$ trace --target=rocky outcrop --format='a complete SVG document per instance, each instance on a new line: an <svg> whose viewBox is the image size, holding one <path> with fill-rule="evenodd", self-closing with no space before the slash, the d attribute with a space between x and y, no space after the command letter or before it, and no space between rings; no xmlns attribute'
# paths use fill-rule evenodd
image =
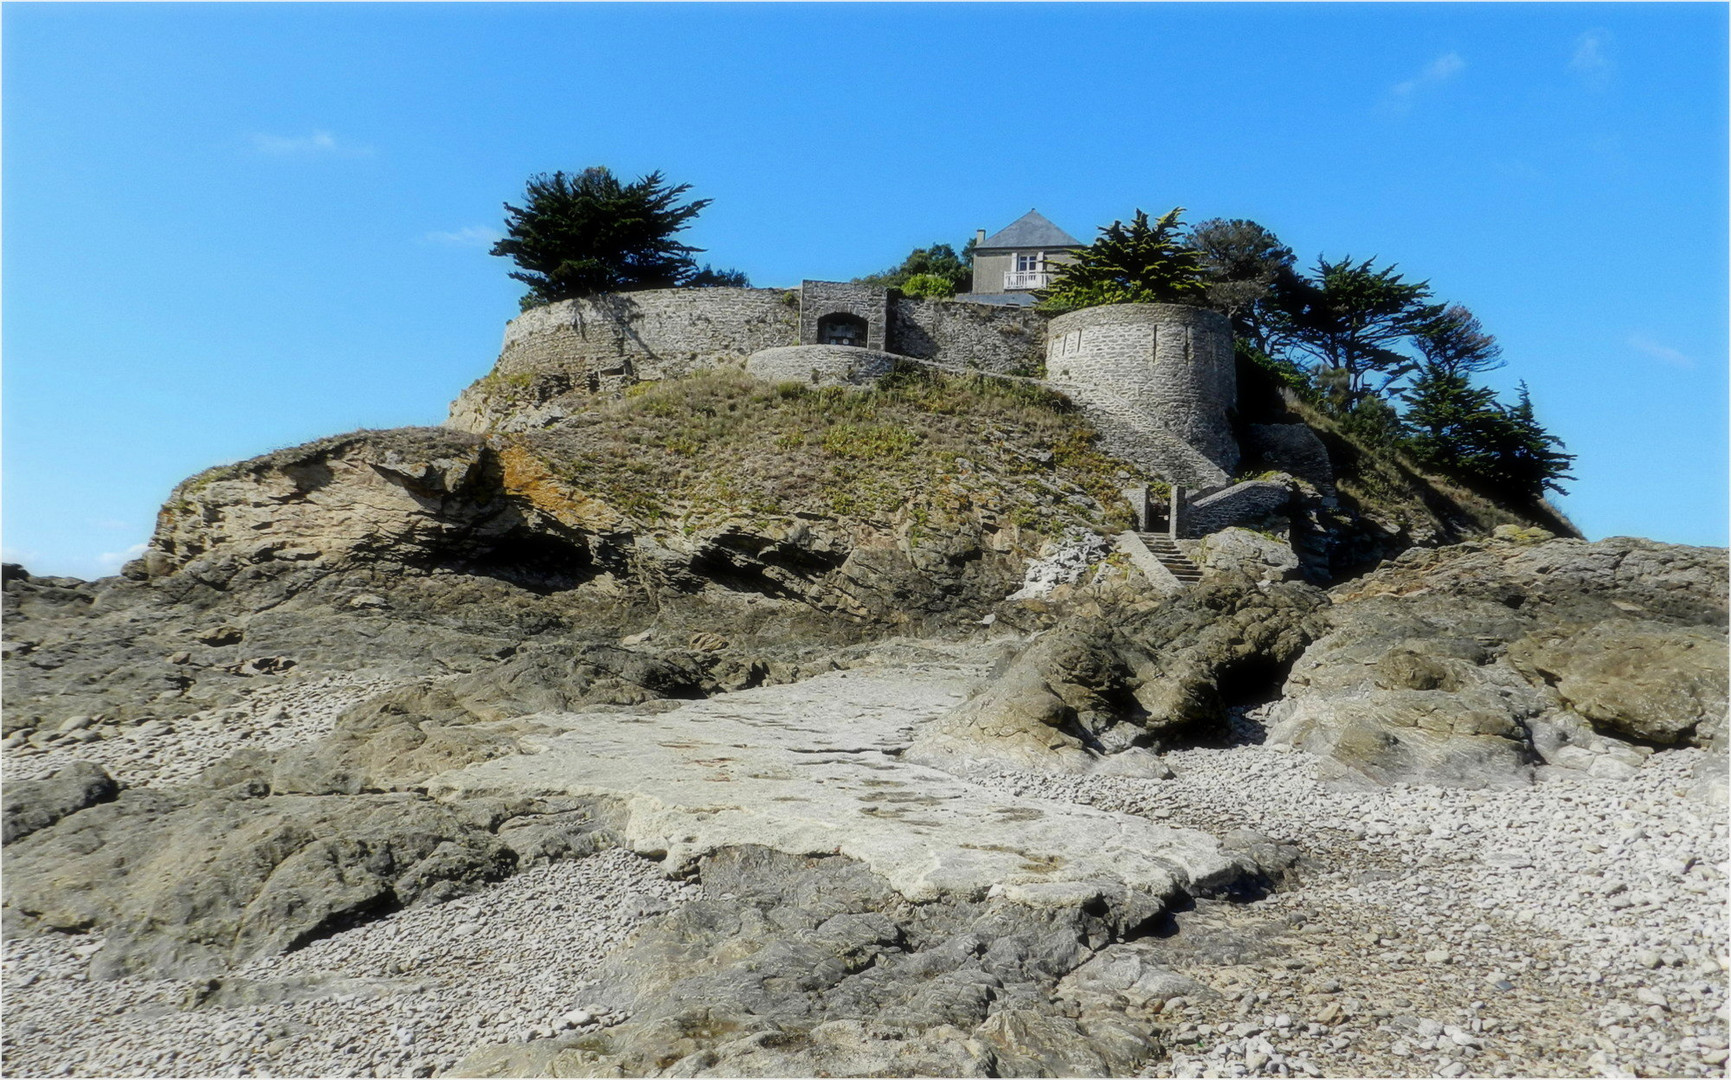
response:
<svg viewBox="0 0 1731 1080"><path fill-rule="evenodd" d="M1576 630L1562 629L1529 635L1510 647L1509 662L1524 674L1553 688L1563 705L1598 728L1625 738L1663 745L1691 742L1697 745L1723 744L1728 703L1724 632L1706 627L1670 625L1652 620L1610 619Z"/></svg>
<svg viewBox="0 0 1731 1080"><path fill-rule="evenodd" d="M1268 711L1269 739L1317 753L1341 779L1476 786L1520 785L1531 781L1533 767L1547 762L1546 749L1573 748L1568 764L1592 766L1581 757L1595 741L1567 734L1586 723L1604 734L1658 744L1722 739L1726 686L1724 552L1619 538L1592 544L1510 530L1504 537L1437 550L1415 550L1359 581L1335 587L1326 631L1294 666L1280 701Z"/></svg>
<svg viewBox="0 0 1731 1080"><path fill-rule="evenodd" d="M1455 793L1448 825L1404 794L1323 791L1304 756L1242 745L1265 733L1310 754L1323 775L1350 784L1516 787L1561 772L1674 790L1701 746L1722 752L1725 716L1725 553L1622 539L1592 544L1510 527L1493 539L1414 551L1328 592L1295 579L1412 542L1399 521L1384 527L1349 507L1364 468L1342 470L1338 499L1293 479L1261 490L1282 506L1268 533L1227 529L1189 546L1205 580L1174 595L1152 595L1099 538L1124 526L1116 492L1148 481L1101 450L1065 403L1024 384L893 374L877 390L771 386L728 373L670 381L607 404L576 387L518 433L359 432L287 450L193 477L165 505L147 557L94 584L6 570L5 901L8 932L85 934L91 974L223 978L238 965L265 972L363 926L394 942L396 922L438 914L453 934L481 926L456 920L473 893L503 885L563 903L552 874L598 864L668 874L649 888L684 905L593 945L591 1009L543 1001L508 1044L475 1049L458 1075L831 1074L1120 1075L1148 1069L1164 1050L1157 1020L1215 998L1203 977L1212 963L1242 966L1242 941L1189 952L1171 940L1176 918L1294 885L1360 820L1403 799L1397 843L1462 837L1507 792ZM1314 837L1235 817L1244 792L1272 784L1269 806L1313 802ZM1709 880L1696 856L1664 872L1696 885ZM365 985L401 994L404 959ZM1432 540L1474 521L1421 517ZM1241 1056L1251 1071L1272 1059L1247 1042Z"/></svg>
<svg viewBox="0 0 1731 1080"><path fill-rule="evenodd" d="M284 951L324 933L420 900L447 898L509 873L514 860L508 848L466 815L407 794L340 797L266 796L259 788L244 786L206 795L136 790L78 813L7 846L5 892L9 912L33 925L72 932L102 929L106 938L91 967L101 977L128 973L195 974L215 972L255 954Z"/></svg>
<svg viewBox="0 0 1731 1080"><path fill-rule="evenodd" d="M365 432L325 439L198 475L179 485L162 510L150 549L119 578L90 583L9 573L5 586L7 734L64 744L86 736L58 728L75 717L89 718L90 737L233 705L264 681L370 668L411 677L476 670L541 639L588 649L647 633L636 650L688 668L690 651L706 654L693 693L756 684L812 650L869 638L882 630L951 627L978 620L1022 582L1022 562L1050 535L1104 528L1101 462L1057 399L939 379L881 399L778 391L740 376L712 375L634 397L550 432L484 437L440 429ZM1000 440L958 460L964 401L993 415ZM720 424L738 427L737 437L710 435Z"/></svg>
<svg viewBox="0 0 1731 1080"><path fill-rule="evenodd" d="M1043 633L1023 651L1004 663L980 693L921 734L910 753L917 759L965 769L968 760L985 757L1036 770L1159 772L1145 750L1224 730L1226 701L1252 696L1298 658L1317 631L1323 599L1319 590L1301 584L1259 585L1247 577L1223 577L1157 602L1124 600L1072 618Z"/></svg>
<svg viewBox="0 0 1731 1080"><path fill-rule="evenodd" d="M596 998L631 1021L596 1034L577 1034L476 1050L452 1071L462 1076L779 1075L1111 1076L1131 1074L1160 1047L1146 1026L1104 1009L1074 1017L1052 996L1055 984L1123 930L1078 905L1030 911L999 899L911 906L858 864L843 858L799 859L748 846L705 859L700 872L716 899L701 900L653 923L603 968ZM1088 967L1073 984L1084 995L1117 975L1118 962L1107 973Z"/></svg>
<svg viewBox="0 0 1731 1080"><path fill-rule="evenodd" d="M751 843L798 855L839 854L859 861L911 903L994 895L1033 907L1090 902L1139 922L1179 894L1226 889L1246 870L1206 835L1079 807L1038 804L981 792L949 774L921 765L907 749L913 732L955 705L980 676L990 647L884 647L850 667L791 684L759 688L657 710L631 724L612 712L539 713L530 718L549 730L522 736L529 753L497 756L423 780L418 786L447 804L531 795L604 802L620 808L619 842L683 874L706 855Z"/></svg>
<svg viewBox="0 0 1731 1080"><path fill-rule="evenodd" d="M17 780L7 784L4 796L2 842L7 844L51 825L70 814L116 797L121 788L105 769L92 763L78 762L42 780Z"/></svg>
<svg viewBox="0 0 1731 1080"><path fill-rule="evenodd" d="M1276 536L1239 527L1227 527L1186 545L1190 557L1206 572L1249 577L1255 580L1275 581L1296 580L1301 574L1301 561L1289 542Z"/></svg>

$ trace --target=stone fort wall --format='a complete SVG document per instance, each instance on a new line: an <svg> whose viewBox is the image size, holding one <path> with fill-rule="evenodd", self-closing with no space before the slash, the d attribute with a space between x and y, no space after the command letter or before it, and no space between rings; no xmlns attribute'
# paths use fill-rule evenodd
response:
<svg viewBox="0 0 1731 1080"><path fill-rule="evenodd" d="M1050 317L1027 308L904 297L841 283L808 282L799 290L728 288L642 291L569 300L531 309L509 323L494 371L465 390L452 407L448 425L472 432L536 430L582 410L591 395L616 393L637 382L673 378L721 366L744 367L749 357L777 349L759 365L784 377L847 382L872 381L885 353L1005 375L1034 375L1043 360L1049 385L1068 394L1099 428L1109 451L1192 488L1217 487L1237 467L1238 451L1227 416L1237 396L1229 321L1218 313L1177 305L1115 305ZM830 311L864 318L875 351L840 349L800 356L778 351L810 344L817 320Z"/></svg>
<svg viewBox="0 0 1731 1080"><path fill-rule="evenodd" d="M1033 375L1044 358L1047 324L1051 317L1027 307L1015 307L900 296L892 301L888 351L911 357L1004 374Z"/></svg>
<svg viewBox="0 0 1731 1080"><path fill-rule="evenodd" d="M562 301L526 311L508 324L495 373L506 376L534 373L599 374L603 390L615 383L675 377L727 362L737 362L759 350L815 342L815 322L809 301L828 296L823 287L838 284L813 282L806 285L807 312L802 313L801 290L730 288L653 290ZM900 355L1008 374L1031 374L1045 355L1046 315L1029 309L910 297L892 297L886 315L860 311L872 329L870 346ZM842 286L835 301L859 288ZM854 305L832 304L839 310L851 310Z"/></svg>
<svg viewBox="0 0 1731 1080"><path fill-rule="evenodd" d="M1218 312L1170 304L1128 304L1097 307L1057 316L1049 323L1046 356L1047 380L1060 390L1074 389L1080 398L1109 394L1208 459L1227 475L1237 467L1239 453L1227 412L1237 404L1232 332L1228 318Z"/></svg>
<svg viewBox="0 0 1731 1080"><path fill-rule="evenodd" d="M495 373L503 375L567 373L585 376L594 373L606 384L676 377L731 361L737 362L762 349L799 343L799 299L797 291L741 288L704 288L637 291L562 301L528 310L508 323Z"/></svg>

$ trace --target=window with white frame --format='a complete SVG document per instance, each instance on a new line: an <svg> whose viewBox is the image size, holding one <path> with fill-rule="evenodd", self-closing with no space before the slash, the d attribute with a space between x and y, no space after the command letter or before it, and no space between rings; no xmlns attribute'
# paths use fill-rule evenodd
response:
<svg viewBox="0 0 1731 1080"><path fill-rule="evenodd" d="M1016 271L1024 273L1031 272L1036 272L1044 269L1043 251L1039 253L1019 253L1015 256L1016 260Z"/></svg>

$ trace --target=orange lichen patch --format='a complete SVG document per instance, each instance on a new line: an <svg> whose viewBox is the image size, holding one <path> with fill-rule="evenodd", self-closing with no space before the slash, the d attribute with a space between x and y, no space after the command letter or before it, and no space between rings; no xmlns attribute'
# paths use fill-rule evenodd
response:
<svg viewBox="0 0 1731 1080"><path fill-rule="evenodd" d="M557 478L544 460L515 444L502 447L498 455L502 471L502 485L508 495L525 501L542 514L570 528L596 532L613 531L625 525L624 517L607 504Z"/></svg>

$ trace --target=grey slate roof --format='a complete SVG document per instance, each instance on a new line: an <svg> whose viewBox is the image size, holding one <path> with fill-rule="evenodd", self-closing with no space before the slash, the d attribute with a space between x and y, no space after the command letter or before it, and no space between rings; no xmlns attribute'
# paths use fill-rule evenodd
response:
<svg viewBox="0 0 1731 1080"><path fill-rule="evenodd" d="M1080 247L1087 246L1059 228L1033 208L1027 214L977 245L976 251L994 249L1052 249L1066 247Z"/></svg>

